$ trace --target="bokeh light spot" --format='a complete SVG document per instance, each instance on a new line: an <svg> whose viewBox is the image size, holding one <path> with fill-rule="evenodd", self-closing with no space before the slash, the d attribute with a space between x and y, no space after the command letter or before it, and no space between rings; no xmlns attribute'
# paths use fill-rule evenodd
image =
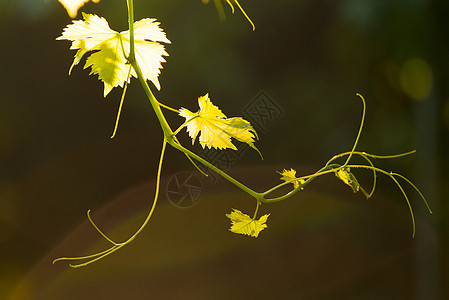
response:
<svg viewBox="0 0 449 300"><path fill-rule="evenodd" d="M431 69L427 62L420 58L412 58L405 62L400 71L400 80L401 86L404 92L414 100L423 100L428 98L433 86L433 74Z"/></svg>

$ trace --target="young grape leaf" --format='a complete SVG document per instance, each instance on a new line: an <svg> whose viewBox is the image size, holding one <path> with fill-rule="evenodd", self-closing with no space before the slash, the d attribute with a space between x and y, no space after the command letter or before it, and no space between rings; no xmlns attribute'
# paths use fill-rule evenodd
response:
<svg viewBox="0 0 449 300"><path fill-rule="evenodd" d="M281 176L281 180L284 180L286 182L296 179L296 170L295 170L292 168L289 170L284 169L282 172L278 172L282 177ZM297 181L291 182L294 186L295 189L298 188L300 183L302 184L306 181L302 179L300 179ZM301 189L303 189L302 187Z"/></svg>
<svg viewBox="0 0 449 300"><path fill-rule="evenodd" d="M104 97L115 87L118 86L123 87L125 81L130 80L128 76L131 67L128 63L127 57L130 49L129 31L126 31L118 33L110 28L107 21L103 18L95 15L82 13L84 20L73 21L73 24L69 25L64 29L63 34L56 40L71 40L72 44L70 49L78 49L69 71L69 75L74 66L78 64L86 52L98 50L98 51L89 56L84 67L85 69L91 66L92 70L90 74L98 74L100 80L104 82ZM163 57L168 55L163 46L159 42L170 43L165 34L155 19L143 19L134 23L135 50L136 60L143 73L144 78L153 82L157 89L161 88L158 80L158 76L162 67L161 63L165 61ZM131 75L137 78L135 71L131 69Z"/></svg>
<svg viewBox="0 0 449 300"><path fill-rule="evenodd" d="M199 97L198 102L200 109L198 112L194 113L182 107L179 112L180 116L186 119L185 125L189 134L192 139L192 145L195 141L197 136L201 132L199 139L199 141L202 147L214 148L219 149L230 148L234 150L237 150L236 146L231 142L231 137L246 143L251 147L260 153L258 149L254 145L254 138L258 138L256 132L249 122L240 117L228 118L222 113L220 109L211 102L208 93L204 96Z"/></svg>
<svg viewBox="0 0 449 300"><path fill-rule="evenodd" d="M229 230L234 233L246 235L254 237L258 237L259 233L267 227L266 222L270 214L265 214L258 220L252 219L247 215L238 210L234 209L231 213L226 215L231 221L231 227Z"/></svg>
<svg viewBox="0 0 449 300"><path fill-rule="evenodd" d="M334 174L347 185L351 187L354 193L358 192L360 189L366 197L369 198L369 196L367 192L361 186L356 178L353 173L350 172L350 168L349 167L345 167L345 168L340 169Z"/></svg>
<svg viewBox="0 0 449 300"><path fill-rule="evenodd" d="M90 1L88 0L58 0L64 7L71 18L75 18L79 9L80 8L86 3ZM97 3L101 0L91 0L95 3Z"/></svg>

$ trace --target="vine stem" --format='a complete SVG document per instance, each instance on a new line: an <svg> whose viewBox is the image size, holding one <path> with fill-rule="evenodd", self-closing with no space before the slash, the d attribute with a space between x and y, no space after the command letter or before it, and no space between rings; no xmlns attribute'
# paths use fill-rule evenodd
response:
<svg viewBox="0 0 449 300"><path fill-rule="evenodd" d="M305 176L292 180L282 183L270 189L263 193L262 192L263 197L262 202L265 203L272 203L281 201L286 199L292 196L302 189L305 186L318 177L326 174L333 173L340 168L342 167L339 164L337 169L333 167L335 167L334 165L330 165L322 168L320 170L313 174ZM279 197L271 198L267 199L265 196L273 192L279 188L285 185L292 183L298 181L299 185L291 191L284 195ZM299 179L307 179L302 185L299 181Z"/></svg>
<svg viewBox="0 0 449 300"><path fill-rule="evenodd" d="M152 93L140 68L136 60L135 54L134 35L134 17L133 0L127 0L128 12L129 25L130 41L130 49L128 59L129 62L135 71L140 82L148 98L157 117L163 131L165 140L166 141L172 140L172 135L173 133L161 109L161 105L157 100Z"/></svg>
<svg viewBox="0 0 449 300"><path fill-rule="evenodd" d="M249 188L248 187L237 180L220 169L199 156L191 151L187 149L180 144L175 142L171 142L169 141L168 143L175 148L179 150L184 153L190 157L203 164L230 182L258 200L262 200L263 199L263 195Z"/></svg>
<svg viewBox="0 0 449 300"><path fill-rule="evenodd" d="M100 230L90 216L90 211L88 211L88 218L93 227L113 246L108 249L91 255L76 257L65 257L56 259L53 262L64 260L89 260L80 264L70 264L71 267L82 267L97 261L111 254L134 240L148 224L155 210L160 190L160 186L161 172L167 144L184 153L195 166L199 169L193 161L194 160L204 165L257 200L256 207L253 219L256 218L259 208L262 203L270 203L282 201L292 196L316 178L325 174L334 173L346 167L371 169L374 173L374 183L373 190L370 195L374 192L376 171L383 173L390 177L400 189L406 200L412 217L413 237L415 233L415 221L412 208L408 198L404 190L395 177L396 176L401 178L411 185L421 196L431 212L426 200L417 187L410 181L402 175L394 173L389 173L374 166L369 158L394 158L413 153L413 151L397 155L383 156L379 156L355 151L361 134L365 118L366 103L363 97L359 94L356 95L362 100L363 106L362 119L356 139L351 151L340 154L335 156L328 161L325 166L313 174L296 178L278 185L262 193L256 192L209 162L181 145L175 135L192 119L188 120L183 124L174 132L169 125L161 108L164 108L179 113L179 110L174 109L159 102L152 93L147 81L143 75L139 65L136 60L134 38L134 15L133 0L126 0L128 9L129 31L130 46L127 58L130 65L128 76L121 99L113 135L114 136L117 129L121 111L126 92L127 86L131 72L131 68L133 68L143 88L161 126L164 135L162 145L157 172L155 193L153 203L147 217L136 232L124 242L120 243L116 243ZM282 196L273 198L266 198L267 195L287 184L297 182L299 186ZM367 160L370 165L348 165L353 155L359 155ZM331 164L332 160L348 155L344 165L335 164ZM237 5L251 23L254 31L254 25L244 11L237 0L235 0ZM125 51L122 41L120 39L122 50ZM226 0L230 6L234 9L230 1ZM254 146L251 146L255 149L260 153Z"/></svg>
<svg viewBox="0 0 449 300"><path fill-rule="evenodd" d="M128 59L134 61L135 61L135 55L134 36L134 13L133 0L125 0L127 1L128 15L129 28L130 38L130 50Z"/></svg>
<svg viewBox="0 0 449 300"><path fill-rule="evenodd" d="M257 216L258 211L261 204L261 201L257 200L256 207L254 214L252 219L255 220Z"/></svg>
<svg viewBox="0 0 449 300"><path fill-rule="evenodd" d="M157 100L151 91L147 82L135 58L134 37L134 29L133 0L127 0L128 6L130 41L130 47L129 62L134 69L141 84L147 96L158 119L164 134L165 141L172 146L197 161L203 164L250 195L259 200L264 197L262 195L249 188L215 166L184 147L174 139L174 133L168 123L161 109L160 103Z"/></svg>

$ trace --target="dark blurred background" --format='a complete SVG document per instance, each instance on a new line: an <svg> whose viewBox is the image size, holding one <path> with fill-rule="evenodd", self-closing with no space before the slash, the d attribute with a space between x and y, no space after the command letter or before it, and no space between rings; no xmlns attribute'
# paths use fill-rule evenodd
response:
<svg viewBox="0 0 449 300"><path fill-rule="evenodd" d="M261 207L261 213L271 213L266 230L256 239L230 234L226 215L233 207L251 214L255 206L252 199L222 180L204 179L176 150L168 149L164 166L161 199L150 226L132 244L100 262L83 269L69 269L65 263L50 264L55 257L86 254L107 247L86 221L86 211L91 208L96 222L120 241L136 231L151 203L162 132L137 80L130 85L116 139L110 139L121 94L116 88L104 100L102 83L79 65L67 76L75 51L69 50L70 42L54 40L71 20L57 0L0 0L0 26L2 34L0 57L0 299L173 299L285 298L312 299L449 299L449 207L448 200L449 171L449 18L449 2L441 0L283 0L240 0L256 25L255 32L237 9L234 16L225 4L227 19L221 23L213 3L167 0L135 1L136 20L146 17L156 17L172 43L166 47L169 54L160 78L161 92L151 86L158 100L171 106L197 110L197 97L209 93L212 100L229 116L240 116L262 93L283 112L269 121L256 145L265 154L262 162L255 151L248 151L226 169L233 175L260 191L280 182L277 172L293 166L301 176L319 169L332 155L350 150L360 122L361 104L355 93L361 93L367 101L366 123L357 149L382 155L418 150L413 156L388 161L376 160L377 166L404 174L420 187L434 212L431 216L415 191L406 184L417 222L416 238L411 238L411 222L406 202L392 181L380 175L375 197L367 201L329 175L288 201ZM171 178L179 172L190 172L201 182L202 196L195 206L183 210L169 203L166 191ZM127 30L126 1L103 0L98 4L89 3L80 10L106 17L112 29ZM372 180L369 172L358 172L359 180L368 189ZM167 111L169 121L175 129L183 120ZM190 145L183 131L181 141Z"/></svg>

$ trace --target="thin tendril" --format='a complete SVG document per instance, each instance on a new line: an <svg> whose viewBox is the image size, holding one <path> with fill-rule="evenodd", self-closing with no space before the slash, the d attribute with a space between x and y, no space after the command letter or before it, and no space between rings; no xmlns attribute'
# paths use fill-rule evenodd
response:
<svg viewBox="0 0 449 300"><path fill-rule="evenodd" d="M427 201L419 189L408 179L404 176L400 174L396 173L392 173L393 176L397 176L401 178L411 185L419 194L422 199L424 202L429 212L430 213L432 214L433 213L430 207L427 202Z"/></svg>
<svg viewBox="0 0 449 300"><path fill-rule="evenodd" d="M126 93L129 80L131 72L131 64L128 72L127 79L125 82L124 88L122 93L121 100L119 105L119 109L117 115L115 125L112 136L110 137L111 139L115 137L118 127L121 114L122 108L124 101Z"/></svg>
<svg viewBox="0 0 449 300"><path fill-rule="evenodd" d="M356 95L362 100L363 106L362 118L357 136L355 142L351 151L346 161L343 166L346 166L349 162L356 148L362 131L364 123L366 108L366 104L364 99L362 95L357 93Z"/></svg>
<svg viewBox="0 0 449 300"><path fill-rule="evenodd" d="M230 0L226 0L226 1L231 8L231 11L233 15L235 11L233 6Z"/></svg>
<svg viewBox="0 0 449 300"><path fill-rule="evenodd" d="M393 175L394 174L390 173L391 174L390 178L395 182L401 191L407 203L410 213L412 221L413 232L412 233L412 237L415 237L416 228L415 224L415 220L413 210L410 202L404 190L400 184L397 180Z"/></svg>
<svg viewBox="0 0 449 300"><path fill-rule="evenodd" d="M416 236L415 235L415 220L413 210L410 202L408 197L400 183L397 180L394 176L398 176L402 178L406 178L401 175L396 173L388 172L382 169L375 167L374 168L375 170L384 174L391 178L399 188L405 199L410 212L411 217L412 221L412 229L413 227L412 233L412 237ZM372 169L372 167L364 165L348 165L348 167L355 168L359 168ZM413 185L412 183L412 187L416 187ZM408 180L405 181L409 182Z"/></svg>
<svg viewBox="0 0 449 300"><path fill-rule="evenodd" d="M370 165L373 169L373 184L371 192L367 195L367 198L370 198L374 193L376 187L377 179L376 171L374 165L370 159L366 156L362 154L361 156L367 160ZM363 192L363 187L362 190Z"/></svg>
<svg viewBox="0 0 449 300"><path fill-rule="evenodd" d="M384 159L390 159L397 158L413 154L414 153L416 153L416 150L411 150L413 151L410 151L398 154L390 155L376 155L365 152L356 151L352 151L353 154L356 154L361 156L365 156L373 158ZM346 152L339 154L332 157L326 164L327 165L328 165L333 161L339 158L350 154L352 152Z"/></svg>
<svg viewBox="0 0 449 300"><path fill-rule="evenodd" d="M74 257L65 257L56 259L52 262L54 263L58 261L69 260L80 260L91 259L84 263L72 265L72 264L68 265L71 267L76 268L85 266L95 262L113 253L119 249L133 241L138 234L145 228L152 216L156 206L159 194L160 188L160 182L162 166L164 156L166 147L166 140L164 139L163 143L157 172L156 187L155 194L152 206L145 220L140 227L129 239L122 243L116 243L111 240L99 230L90 217L88 212L88 218L91 223L99 233L109 241L115 245L104 251L94 254L86 256Z"/></svg>
<svg viewBox="0 0 449 300"><path fill-rule="evenodd" d="M202 174L207 177L210 176L202 170L200 168L193 160L189 155L185 154L185 155L195 168Z"/></svg>
<svg viewBox="0 0 449 300"><path fill-rule="evenodd" d="M110 248L101 252L90 255L77 257L66 257L58 258L52 261L53 264L59 261L68 260L82 260L91 258L99 256L110 251L114 248L118 246L116 245L115 245Z"/></svg>
<svg viewBox="0 0 449 300"><path fill-rule="evenodd" d="M130 62L129 59L130 58L129 55L126 54L123 42L122 35L119 33L117 33L122 51L122 53L125 58L128 62L128 63Z"/></svg>
<svg viewBox="0 0 449 300"><path fill-rule="evenodd" d="M416 153L416 150L412 150L410 151L398 154L392 155L379 155L369 154L365 152L362 152L362 154L363 154L370 157L375 158L386 159L397 158L413 154L414 153Z"/></svg>
<svg viewBox="0 0 449 300"><path fill-rule="evenodd" d="M88 261L84 263L78 264L69 264L70 267L75 268L83 267L93 263L113 253L125 245L126 244L121 244L114 246L108 250L108 251L103 254L99 256L94 259Z"/></svg>
<svg viewBox="0 0 449 300"><path fill-rule="evenodd" d="M251 19L249 17L241 6L237 0L234 0L236 4L239 8L246 18L250 23L252 25L252 29L253 31L255 30L255 26ZM227 0L228 2L229 4L229 0Z"/></svg>
<svg viewBox="0 0 449 300"><path fill-rule="evenodd" d="M162 107L166 109L174 112L179 113L179 110L173 108L161 103L158 101L158 104Z"/></svg>
<svg viewBox="0 0 449 300"><path fill-rule="evenodd" d="M199 115L197 115L187 120L176 129L173 133L173 137L177 135L188 123L195 119L199 117Z"/></svg>
<svg viewBox="0 0 449 300"><path fill-rule="evenodd" d="M202 174L206 177L210 176L207 174L202 170L200 168L190 156L185 153L184 154L196 169ZM173 136L173 138L178 145L181 145L177 138L175 137L177 136Z"/></svg>
<svg viewBox="0 0 449 300"><path fill-rule="evenodd" d="M98 232L108 241L114 245L118 245L117 243L113 241L100 230L93 221L90 215L90 211L92 210L88 210L87 212L87 216L89 220L92 225L97 231Z"/></svg>

